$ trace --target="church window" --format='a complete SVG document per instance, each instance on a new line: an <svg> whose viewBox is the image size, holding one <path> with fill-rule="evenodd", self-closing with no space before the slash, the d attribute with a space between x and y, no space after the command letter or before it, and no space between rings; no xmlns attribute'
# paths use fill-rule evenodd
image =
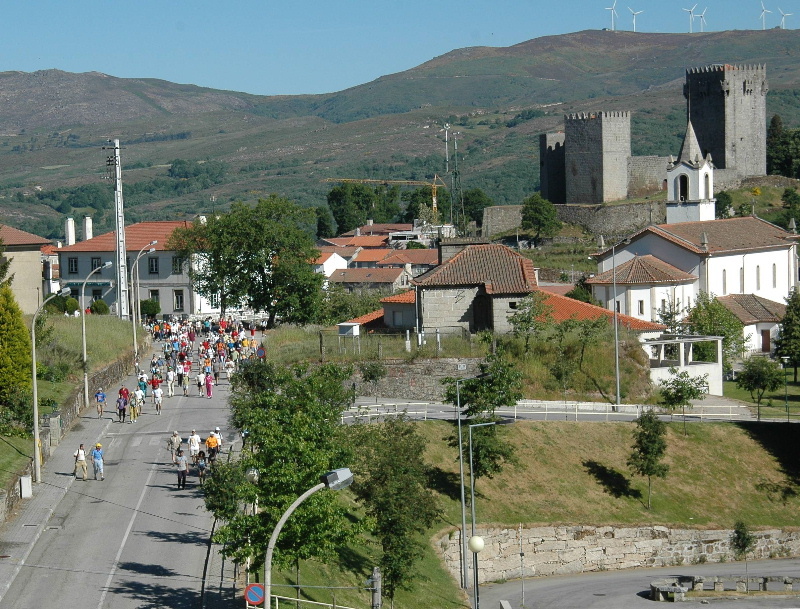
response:
<svg viewBox="0 0 800 609"><path fill-rule="evenodd" d="M707 172L704 176L704 193L701 193L701 199L711 199L712 195L710 187L710 176Z"/></svg>

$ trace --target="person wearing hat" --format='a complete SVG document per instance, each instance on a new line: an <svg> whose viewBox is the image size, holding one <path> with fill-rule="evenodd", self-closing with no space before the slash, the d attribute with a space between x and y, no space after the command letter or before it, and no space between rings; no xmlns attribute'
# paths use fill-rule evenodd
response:
<svg viewBox="0 0 800 609"><path fill-rule="evenodd" d="M95 480L97 480L99 474L101 482L104 479L104 475L103 460L104 452L103 454L102 444L97 443L91 453L92 460L94 468L94 472Z"/></svg>
<svg viewBox="0 0 800 609"><path fill-rule="evenodd" d="M176 461L176 455L180 448L182 444L182 439L179 435L177 431L174 431L172 435L168 440L168 449L170 450L173 463L177 462Z"/></svg>
<svg viewBox="0 0 800 609"><path fill-rule="evenodd" d="M193 463L197 464L198 457L200 450L201 438L197 432L193 429L188 439L189 453Z"/></svg>
<svg viewBox="0 0 800 609"><path fill-rule="evenodd" d="M100 387L95 394L96 405L98 414L98 418L102 417L106 400L106 395L103 391L102 387Z"/></svg>

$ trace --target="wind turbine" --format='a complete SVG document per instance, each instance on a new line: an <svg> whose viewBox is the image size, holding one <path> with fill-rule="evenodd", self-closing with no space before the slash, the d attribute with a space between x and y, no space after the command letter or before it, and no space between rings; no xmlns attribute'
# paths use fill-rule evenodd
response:
<svg viewBox="0 0 800 609"><path fill-rule="evenodd" d="M706 21L704 16L707 9L707 7L706 7L701 14L700 14L694 17L700 19L701 28L701 32L705 32Z"/></svg>
<svg viewBox="0 0 800 609"><path fill-rule="evenodd" d="M629 7L628 6L630 13L631 11L633 22L633 32L636 32L636 16L644 12L643 10L638 11L634 11Z"/></svg>
<svg viewBox="0 0 800 609"><path fill-rule="evenodd" d="M611 11L611 30L615 32L615 16L618 17L618 15L616 12L615 8L617 1L618 0L614 0L612 7L606 7L605 10L607 10Z"/></svg>
<svg viewBox="0 0 800 609"><path fill-rule="evenodd" d="M781 15L780 29L786 29L785 26L785 19L787 16L791 16L794 14L790 13L784 13L779 7L778 9Z"/></svg>
<svg viewBox="0 0 800 609"><path fill-rule="evenodd" d="M682 10L683 10L689 13L689 33L693 33L693 28L694 10L697 6L697 4L696 4L690 9L683 8Z"/></svg>
<svg viewBox="0 0 800 609"><path fill-rule="evenodd" d="M762 22L762 30L766 30L765 23L765 16L767 13L771 13L772 11L766 9L763 3L763 0L761 0L762 11L760 17L760 18Z"/></svg>

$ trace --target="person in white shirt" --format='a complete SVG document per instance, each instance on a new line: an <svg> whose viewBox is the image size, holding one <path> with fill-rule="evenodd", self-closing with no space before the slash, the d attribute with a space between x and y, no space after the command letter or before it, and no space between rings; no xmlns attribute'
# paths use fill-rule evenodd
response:
<svg viewBox="0 0 800 609"><path fill-rule="evenodd" d="M80 444L79 449L74 453L75 461L75 466L73 474L77 477L78 471L81 470L83 474L83 480L86 481L87 479L87 471L86 454L84 444Z"/></svg>
<svg viewBox="0 0 800 609"><path fill-rule="evenodd" d="M170 367L167 373L167 377L168 397L174 397L174 388L176 377L175 371Z"/></svg>
<svg viewBox="0 0 800 609"><path fill-rule="evenodd" d="M153 391L154 400L157 413L159 415L161 414L163 397L163 390L159 385Z"/></svg>
<svg viewBox="0 0 800 609"><path fill-rule="evenodd" d="M202 441L200 436L197 434L196 430L193 429L188 439L189 453L193 463L196 464L198 460L198 456L200 451L200 446Z"/></svg>

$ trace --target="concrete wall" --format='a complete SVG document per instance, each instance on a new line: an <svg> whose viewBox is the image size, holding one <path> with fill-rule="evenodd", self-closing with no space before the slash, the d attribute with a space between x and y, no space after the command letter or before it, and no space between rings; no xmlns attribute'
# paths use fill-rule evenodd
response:
<svg viewBox="0 0 800 609"><path fill-rule="evenodd" d="M4 258L11 258L8 273L9 277L13 275L13 280L10 285L15 298L23 314L32 315L41 303L46 294L42 294L43 284L42 267L42 255L38 249L34 249L10 246L6 246Z"/></svg>
<svg viewBox="0 0 800 609"><path fill-rule="evenodd" d="M579 526L547 526L523 528L521 532L522 546L519 528L478 527L476 534L483 536L486 546L479 556L479 581L484 582L520 578L520 552L524 553L522 570L525 577L554 575L645 567L678 566L684 564L730 561L734 558L730 548L730 530L702 530L671 528L662 526L635 527ZM772 529L753 533L757 540L755 550L749 557L755 559L767 558L773 556L800 556L800 532L793 530ZM454 579L460 578L460 542L458 530L444 532L433 541Z"/></svg>

